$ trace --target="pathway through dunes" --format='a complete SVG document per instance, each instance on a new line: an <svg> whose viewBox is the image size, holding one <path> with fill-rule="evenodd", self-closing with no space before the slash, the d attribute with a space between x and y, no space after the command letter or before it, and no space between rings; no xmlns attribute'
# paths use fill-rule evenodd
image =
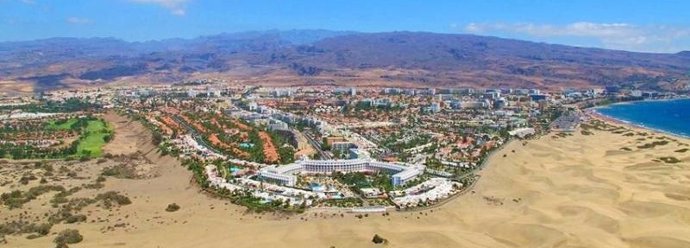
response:
<svg viewBox="0 0 690 248"><path fill-rule="evenodd" d="M113 139L104 147L104 153L109 153L113 155L128 154L134 153L138 151L144 153L156 148L156 146L152 144L152 133L138 121L131 120L124 116L117 114L113 111L108 111L103 117L113 128L116 132Z"/></svg>
<svg viewBox="0 0 690 248"><path fill-rule="evenodd" d="M133 204L119 208L118 216L130 216L126 221L136 227L102 233L102 227L115 224L116 217L106 217L111 223L83 223L74 225L85 237L83 242L70 247L357 247L381 247L370 242L375 233L389 240L387 247L644 247L690 247L690 152L680 152L690 141L662 136L657 134L627 136L605 131L593 131L595 135L583 135L578 132L571 136L559 137L551 135L523 143L513 142L492 157L474 191L436 209L419 212L395 212L387 216L373 214L360 219L351 215L307 213L299 216L255 215L244 214L242 209L224 201L207 197L189 184L190 174L172 159L157 160L162 164L158 177L136 180L108 179L106 188L126 192ZM19 237L7 237L12 247L48 247L52 237L29 240ZM648 142L664 139L669 143L651 148L637 148ZM166 205L174 202L181 206L180 210L172 213L164 211ZM669 156L679 158L680 163L665 163L658 158Z"/></svg>

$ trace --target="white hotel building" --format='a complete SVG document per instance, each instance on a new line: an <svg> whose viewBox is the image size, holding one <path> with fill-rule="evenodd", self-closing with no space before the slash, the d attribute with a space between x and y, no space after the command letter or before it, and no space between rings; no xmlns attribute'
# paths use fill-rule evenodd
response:
<svg viewBox="0 0 690 248"><path fill-rule="evenodd" d="M420 175L424 172L424 166L421 165L407 166L391 163L381 162L370 159L354 159L350 160L303 160L289 165L268 167L260 170L259 174L261 178L281 184L293 187L296 182L296 174L330 174L334 172L341 172L345 173L358 172L373 172L384 171L393 174L391 179L393 185L397 186L402 185Z"/></svg>

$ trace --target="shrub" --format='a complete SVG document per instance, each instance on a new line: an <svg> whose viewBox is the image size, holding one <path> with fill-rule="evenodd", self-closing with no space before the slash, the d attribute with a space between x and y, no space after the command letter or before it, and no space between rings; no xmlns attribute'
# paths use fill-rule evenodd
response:
<svg viewBox="0 0 690 248"><path fill-rule="evenodd" d="M662 161L666 163L670 163L673 164L681 162L682 161L674 157L660 157L662 158L658 158Z"/></svg>
<svg viewBox="0 0 690 248"><path fill-rule="evenodd" d="M34 236L44 236L50 233L50 229L52 228L52 224L47 223L41 224L30 223L26 221L12 221L4 224L0 224L0 239L4 235L11 234L15 234L34 233Z"/></svg>
<svg viewBox="0 0 690 248"><path fill-rule="evenodd" d="M172 203L168 205L165 210L168 212L174 212L179 210L180 208L180 206L175 203Z"/></svg>
<svg viewBox="0 0 690 248"><path fill-rule="evenodd" d="M32 240L30 239L34 239L42 237L42 235L34 234L30 234L32 235L28 235L26 238Z"/></svg>
<svg viewBox="0 0 690 248"><path fill-rule="evenodd" d="M79 215L72 215L68 217L65 219L65 223L72 224L70 223L82 222L86 221L87 217L86 216L82 214L77 214Z"/></svg>
<svg viewBox="0 0 690 248"><path fill-rule="evenodd" d="M72 229L66 229L58 234L58 235L54 240L55 243L59 245L62 244L73 244L81 242L83 240L83 236L80 234L78 230Z"/></svg>
<svg viewBox="0 0 690 248"><path fill-rule="evenodd" d="M81 185L85 188L88 189L99 189L104 187L105 185L99 182L94 182L96 183L85 184Z"/></svg>
<svg viewBox="0 0 690 248"><path fill-rule="evenodd" d="M101 183L106 181L106 178L102 176L99 176L96 180L96 182Z"/></svg>
<svg viewBox="0 0 690 248"><path fill-rule="evenodd" d="M52 191L56 191L63 192L65 191L64 187L60 186L52 185L41 185L34 187L30 188L28 191L24 192L17 190L8 193L4 193L0 195L0 199L3 204L7 206L11 209L16 208L21 208L23 204L35 199L39 196L47 192Z"/></svg>
<svg viewBox="0 0 690 248"><path fill-rule="evenodd" d="M101 173L102 176L112 176L117 178L132 179L137 178L137 174L136 170L132 167L122 164L114 166L105 168L104 168L102 172Z"/></svg>
<svg viewBox="0 0 690 248"><path fill-rule="evenodd" d="M378 244L384 244L388 242L387 239L386 239L382 237L377 234L375 234L372 240L373 243Z"/></svg>
<svg viewBox="0 0 690 248"><path fill-rule="evenodd" d="M98 200L102 200L105 208L109 208L113 206L113 203L116 203L118 205L126 205L131 204L131 201L127 196L121 195L117 192L113 191L108 192L97 195L95 199Z"/></svg>
<svg viewBox="0 0 690 248"><path fill-rule="evenodd" d="M27 185L30 181L38 179L33 175L31 174L28 175L25 175L20 178L19 182L24 185Z"/></svg>

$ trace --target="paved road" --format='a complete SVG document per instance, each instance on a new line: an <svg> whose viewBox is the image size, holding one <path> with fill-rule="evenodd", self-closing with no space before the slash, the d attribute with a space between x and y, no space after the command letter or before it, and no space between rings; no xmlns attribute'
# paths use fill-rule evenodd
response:
<svg viewBox="0 0 690 248"><path fill-rule="evenodd" d="M218 154L223 154L223 153L217 150L208 144L195 129L191 127L191 125L178 116L173 116L173 119L177 122L181 124L192 136L195 140L196 142L208 149Z"/></svg>
<svg viewBox="0 0 690 248"><path fill-rule="evenodd" d="M323 159L331 159L332 157L331 155L324 151L323 150L321 146L321 143L316 141L314 138L313 134L306 132L305 131L304 135L307 139L310 144L317 150L322 160Z"/></svg>

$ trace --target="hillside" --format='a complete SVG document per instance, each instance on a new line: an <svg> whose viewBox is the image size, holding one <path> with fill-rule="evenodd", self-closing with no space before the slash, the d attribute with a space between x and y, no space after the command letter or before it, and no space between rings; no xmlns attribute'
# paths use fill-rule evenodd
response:
<svg viewBox="0 0 690 248"><path fill-rule="evenodd" d="M483 87L537 87L546 88L599 86L612 84L629 85L645 89L671 89L685 87L690 69L690 52L671 54L640 53L549 44L474 35L422 33L410 32L370 33L339 32L320 30L250 32L205 36L194 39L177 39L143 42L127 42L111 38L94 38L90 39L58 38L33 41L0 43L0 87L26 85L25 89L40 90L117 82L169 83L194 77L210 76L252 80L258 83L316 84L320 83L408 85L449 87L458 86Z"/></svg>

